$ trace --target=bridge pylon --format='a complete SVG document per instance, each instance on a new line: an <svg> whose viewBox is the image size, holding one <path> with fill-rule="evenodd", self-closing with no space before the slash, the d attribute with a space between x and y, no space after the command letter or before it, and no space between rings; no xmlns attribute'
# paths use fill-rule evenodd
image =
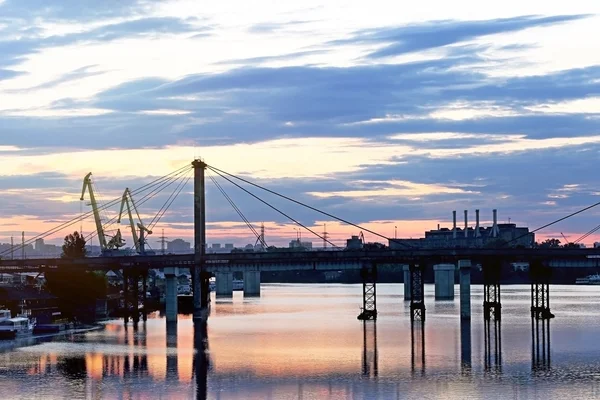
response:
<svg viewBox="0 0 600 400"><path fill-rule="evenodd" d="M483 270L484 292L484 300L483 304L484 310L484 320L488 321L491 320L501 320L501 295L500 286L501 266L501 262L495 261L496 260L484 262L482 266Z"/></svg>
<svg viewBox="0 0 600 400"><path fill-rule="evenodd" d="M375 263L364 264L361 270L361 277L363 281L363 305L361 309L361 313L357 316L357 319L362 320L377 320L376 292L377 272L377 267Z"/></svg>

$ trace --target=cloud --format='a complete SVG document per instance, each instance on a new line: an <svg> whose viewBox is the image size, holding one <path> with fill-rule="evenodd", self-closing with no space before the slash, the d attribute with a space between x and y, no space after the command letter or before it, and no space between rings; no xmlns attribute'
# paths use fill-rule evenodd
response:
<svg viewBox="0 0 600 400"><path fill-rule="evenodd" d="M383 47L368 54L367 58L376 59L437 48L471 40L484 36L519 31L530 28L553 25L559 23L574 21L588 17L588 15L560 15L547 17L528 16L478 21L434 21L418 24L397 27L378 29L369 29L357 32L349 38L335 41L332 44L383 44Z"/></svg>
<svg viewBox="0 0 600 400"><path fill-rule="evenodd" d="M18 0L7 0L0 4L0 14L7 18L39 17L49 19L82 21L121 16L131 13L142 8L146 2L138 0L108 0L98 3L94 1L65 0L50 3L44 0L32 0L25 2Z"/></svg>

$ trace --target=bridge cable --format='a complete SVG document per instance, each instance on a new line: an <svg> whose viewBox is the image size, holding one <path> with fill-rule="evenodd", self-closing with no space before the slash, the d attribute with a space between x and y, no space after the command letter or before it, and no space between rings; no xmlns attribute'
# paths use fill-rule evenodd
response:
<svg viewBox="0 0 600 400"><path fill-rule="evenodd" d="M222 174L217 169L207 165L212 171L239 188L248 194L261 202L279 213L292 221L301 227L310 232L324 241L328 243L334 247L340 247L338 246L301 223L282 211L278 209L246 189L240 185L236 183Z"/></svg>
<svg viewBox="0 0 600 400"><path fill-rule="evenodd" d="M162 182L151 191L145 195L135 204L139 207L148 201L152 199L159 193L168 187L173 183L179 179L185 172L189 172L192 170L190 166L190 169L186 171L185 169L179 172L178 173ZM93 231L84 239L88 240L98 235L96 231ZM108 223L112 223L118 219L117 214L114 217L110 219ZM139 191L134 191L130 193L132 194L137 192L139 195Z"/></svg>
<svg viewBox="0 0 600 400"><path fill-rule="evenodd" d="M164 208L161 213L156 215L155 218L156 219L154 223L150 223L149 229L152 230L164 215L169 208L173 203L184 188L191 178L191 175L188 171L187 178L183 178L179 184L175 189L171 195L167 200L168 204L165 202ZM169 199L171 199L170 201L169 203Z"/></svg>
<svg viewBox="0 0 600 400"><path fill-rule="evenodd" d="M584 234L576 240L575 239L574 243L577 243L585 239L591 235L599 230L600 230L600 225L596 226L596 227Z"/></svg>
<svg viewBox="0 0 600 400"><path fill-rule="evenodd" d="M25 241L24 245L26 246L32 243L39 238L44 238L70 226L76 223L81 219L89 217L93 214L93 210L92 210L60 224ZM132 191L132 193L140 193L149 189L150 187L155 186L161 181L170 176L179 173L183 170L191 167L189 164L168 174L154 180ZM0 256L10 253L12 251L16 251L21 250L24 246L21 244L15 247L10 248L0 253ZM117 204L121 199L120 197L105 204L104 207L108 207Z"/></svg>
<svg viewBox="0 0 600 400"><path fill-rule="evenodd" d="M280 197L314 211L320 213L329 217L367 232L384 239L398 243L406 247L414 248L414 246L403 242L397 239L392 239L385 236L376 232L331 214L289 197L252 182L240 177L235 175L219 169L210 165L207 165L208 168L215 172L219 171L224 174L232 177L263 190Z"/></svg>
<svg viewBox="0 0 600 400"><path fill-rule="evenodd" d="M261 236L250 222L225 191L215 178L210 174L209 177L222 194L238 214L243 221L253 233L265 248L267 247L266 243Z"/></svg>
<svg viewBox="0 0 600 400"><path fill-rule="evenodd" d="M150 192L143 196L137 204L138 206L141 205L155 197L156 195L169 186L178 179L183 174L191 170L191 166L187 166L179 170L178 169L175 174L167 178L162 182L158 182L151 186L156 186ZM118 219L118 215L115 215L104 224L103 223L103 227L112 225ZM85 238L86 242L97 236L97 231L94 230L88 234ZM145 191L151 187L149 187L142 190L137 189L130 192L132 195L141 193ZM121 199L120 197L118 200L113 200L118 203Z"/></svg>
<svg viewBox="0 0 600 400"><path fill-rule="evenodd" d="M531 231L526 234L521 235L507 242L506 244L509 244L522 238L541 230L546 228L557 223L565 220L600 205L600 201L581 209L561 218L535 229Z"/></svg>

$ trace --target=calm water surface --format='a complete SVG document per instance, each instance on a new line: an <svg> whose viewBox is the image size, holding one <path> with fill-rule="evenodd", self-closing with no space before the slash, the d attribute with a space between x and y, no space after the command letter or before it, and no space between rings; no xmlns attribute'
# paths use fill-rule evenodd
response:
<svg viewBox="0 0 600 400"><path fill-rule="evenodd" d="M246 299L237 291L231 299L213 299L206 340L188 317L182 315L176 327L167 327L164 319L155 316L135 327L112 320L100 331L52 339L0 343L0 398L5 399L323 399L459 399L482 398L589 399L600 398L600 286L551 286L551 307L556 317L549 326L533 326L529 316L530 294L528 286L503 286L502 291L503 315L501 325L483 326L481 286L472 286L472 323L461 327L457 285L455 301L434 302L432 285L426 285L427 319L423 329L419 324L411 329L408 304L403 301L401 284L378 284L379 321L364 324L356 319L361 301L361 285L294 285L273 284L262 286L262 297Z"/></svg>

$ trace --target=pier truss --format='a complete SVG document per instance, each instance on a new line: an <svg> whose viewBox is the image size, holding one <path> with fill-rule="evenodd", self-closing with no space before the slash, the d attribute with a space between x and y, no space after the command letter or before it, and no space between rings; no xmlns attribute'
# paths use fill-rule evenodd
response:
<svg viewBox="0 0 600 400"><path fill-rule="evenodd" d="M530 264L531 288L531 318L544 320L554 318L554 316L550 310L550 301L549 282L551 274L550 268L541 261L535 260Z"/></svg>
<svg viewBox="0 0 600 400"><path fill-rule="evenodd" d="M424 285L423 270L423 263L419 264L411 263L409 267L410 279L410 287L411 293L410 302L411 324L416 321L425 321Z"/></svg>
<svg viewBox="0 0 600 400"><path fill-rule="evenodd" d="M376 290L377 274L377 267L375 263L371 263L369 264L365 264L361 269L361 276L363 283L363 305L360 313L357 318L360 320L377 320Z"/></svg>
<svg viewBox="0 0 600 400"><path fill-rule="evenodd" d="M483 304L484 310L484 320L488 321L491 320L501 320L501 294L500 285L501 263L494 261L488 261L483 264L484 296L484 300Z"/></svg>

